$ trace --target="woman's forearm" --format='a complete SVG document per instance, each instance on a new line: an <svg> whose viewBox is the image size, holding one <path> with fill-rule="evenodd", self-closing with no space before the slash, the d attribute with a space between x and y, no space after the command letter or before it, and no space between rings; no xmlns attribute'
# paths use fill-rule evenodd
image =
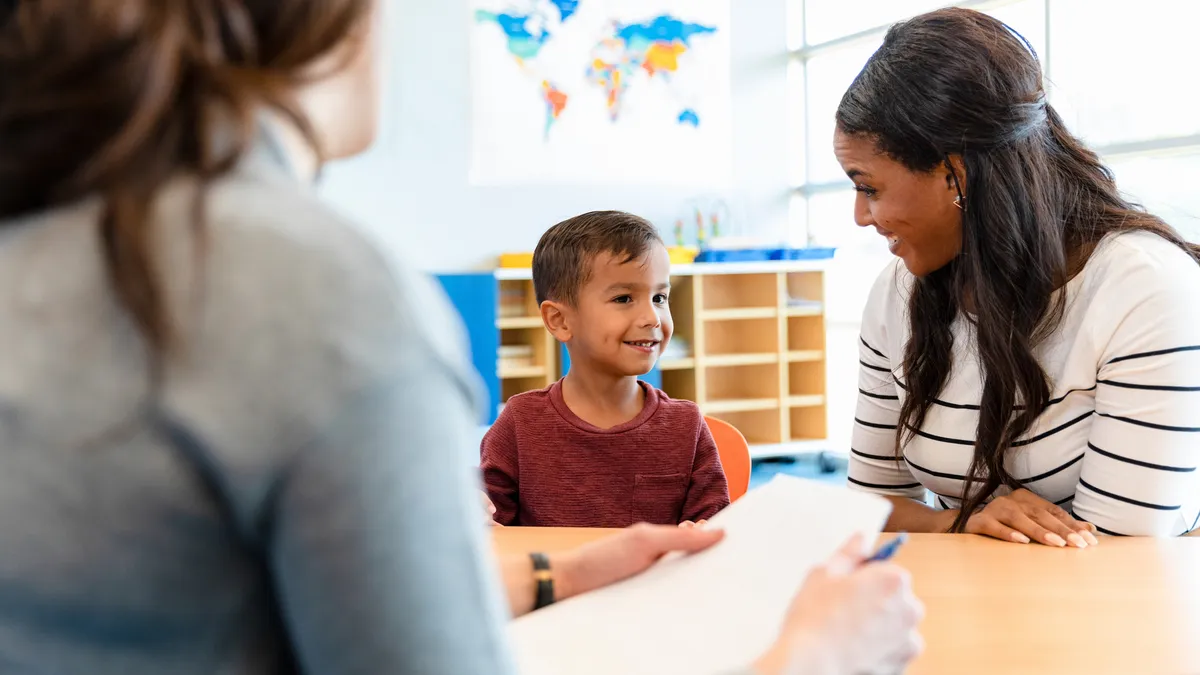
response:
<svg viewBox="0 0 1200 675"><path fill-rule="evenodd" d="M958 514L958 510L938 510L911 499L903 497L885 497L894 505L884 530L891 532L904 531L918 533L939 533L948 532Z"/></svg>
<svg viewBox="0 0 1200 675"><path fill-rule="evenodd" d="M518 617L532 611L535 605L537 592L532 563L529 555L510 555L501 557L499 562L501 574L512 617ZM572 553L549 556L551 570L553 574L556 600L563 600L586 591L580 588L576 578L577 560L578 556Z"/></svg>
<svg viewBox="0 0 1200 675"><path fill-rule="evenodd" d="M723 530L640 524L576 549L549 556L555 599L562 600L605 587L641 573L667 553L674 551L694 553L712 546L723 538ZM532 611L536 601L536 583L529 555L501 556L499 564L512 616L517 617Z"/></svg>
<svg viewBox="0 0 1200 675"><path fill-rule="evenodd" d="M511 615L517 617L527 613L532 610L535 603L536 585L533 575L531 560L526 556L511 555L502 557L499 561L500 570L505 593L509 603Z"/></svg>

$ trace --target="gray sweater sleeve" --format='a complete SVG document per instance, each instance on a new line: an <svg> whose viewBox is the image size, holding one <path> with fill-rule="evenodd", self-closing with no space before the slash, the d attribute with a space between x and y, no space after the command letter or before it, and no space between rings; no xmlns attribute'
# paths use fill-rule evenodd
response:
<svg viewBox="0 0 1200 675"><path fill-rule="evenodd" d="M280 488L271 558L286 619L305 673L420 673L439 674L504 673L508 655L503 645L506 612L499 603L478 503L466 463L457 449L468 446L469 408L461 391L437 361L406 364L388 377L353 396L324 435L302 452Z"/></svg>
<svg viewBox="0 0 1200 675"><path fill-rule="evenodd" d="M191 248L179 246L171 265L180 307L199 296L198 314L188 314L189 359L170 374L169 401L175 415L206 440L240 526L253 536L269 567L282 619L302 671L316 675L401 673L506 675L513 668L505 642L507 615L477 493L480 484L471 439L477 423L461 325L434 283L399 260L386 260L356 231L290 182L233 178L214 192L209 219L210 240L202 274L186 274ZM186 281L203 278L203 293L186 292Z"/></svg>
<svg viewBox="0 0 1200 675"><path fill-rule="evenodd" d="M505 642L507 617L477 495L480 480L471 457L473 432L477 424L471 385L461 349L461 329L442 295L415 272L365 258L357 273L389 271L377 294L347 293L341 330L354 333L351 368L360 374L343 387L328 387L341 393L306 441L298 447L278 479L270 509L274 523L268 549L283 614L304 672L317 674L417 673L435 675L506 674L511 666Z"/></svg>

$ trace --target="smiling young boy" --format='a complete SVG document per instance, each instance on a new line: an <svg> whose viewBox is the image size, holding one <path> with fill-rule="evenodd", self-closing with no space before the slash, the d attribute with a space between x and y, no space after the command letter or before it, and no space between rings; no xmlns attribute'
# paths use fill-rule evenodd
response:
<svg viewBox="0 0 1200 675"><path fill-rule="evenodd" d="M488 494L495 508L494 521L502 525L579 527L625 527L637 522L673 524L706 520L729 504L727 483L711 433L695 403L675 400L637 378L651 370L671 337L669 257L661 239L650 222L628 213L608 211L583 214L553 226L542 238L534 252L533 280L545 327L568 349L572 367L563 379L546 389L513 396L481 443L481 464Z"/></svg>

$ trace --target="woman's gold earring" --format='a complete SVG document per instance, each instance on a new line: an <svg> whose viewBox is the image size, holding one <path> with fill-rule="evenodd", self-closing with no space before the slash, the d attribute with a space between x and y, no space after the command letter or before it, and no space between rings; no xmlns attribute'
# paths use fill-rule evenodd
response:
<svg viewBox="0 0 1200 675"><path fill-rule="evenodd" d="M963 203L963 199L961 195L956 197L953 203L957 207L961 210L965 210Z"/></svg>

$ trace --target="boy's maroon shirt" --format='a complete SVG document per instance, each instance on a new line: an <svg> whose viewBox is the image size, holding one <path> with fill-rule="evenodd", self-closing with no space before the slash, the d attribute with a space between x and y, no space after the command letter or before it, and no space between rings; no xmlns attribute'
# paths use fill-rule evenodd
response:
<svg viewBox="0 0 1200 675"><path fill-rule="evenodd" d="M496 508L494 520L502 525L622 528L638 522L669 524L710 518L729 504L727 481L711 434L695 402L676 400L642 381L646 401L638 417L611 429L599 429L573 414L563 401L561 381L545 389L513 396L481 443L481 467L489 496Z"/></svg>

